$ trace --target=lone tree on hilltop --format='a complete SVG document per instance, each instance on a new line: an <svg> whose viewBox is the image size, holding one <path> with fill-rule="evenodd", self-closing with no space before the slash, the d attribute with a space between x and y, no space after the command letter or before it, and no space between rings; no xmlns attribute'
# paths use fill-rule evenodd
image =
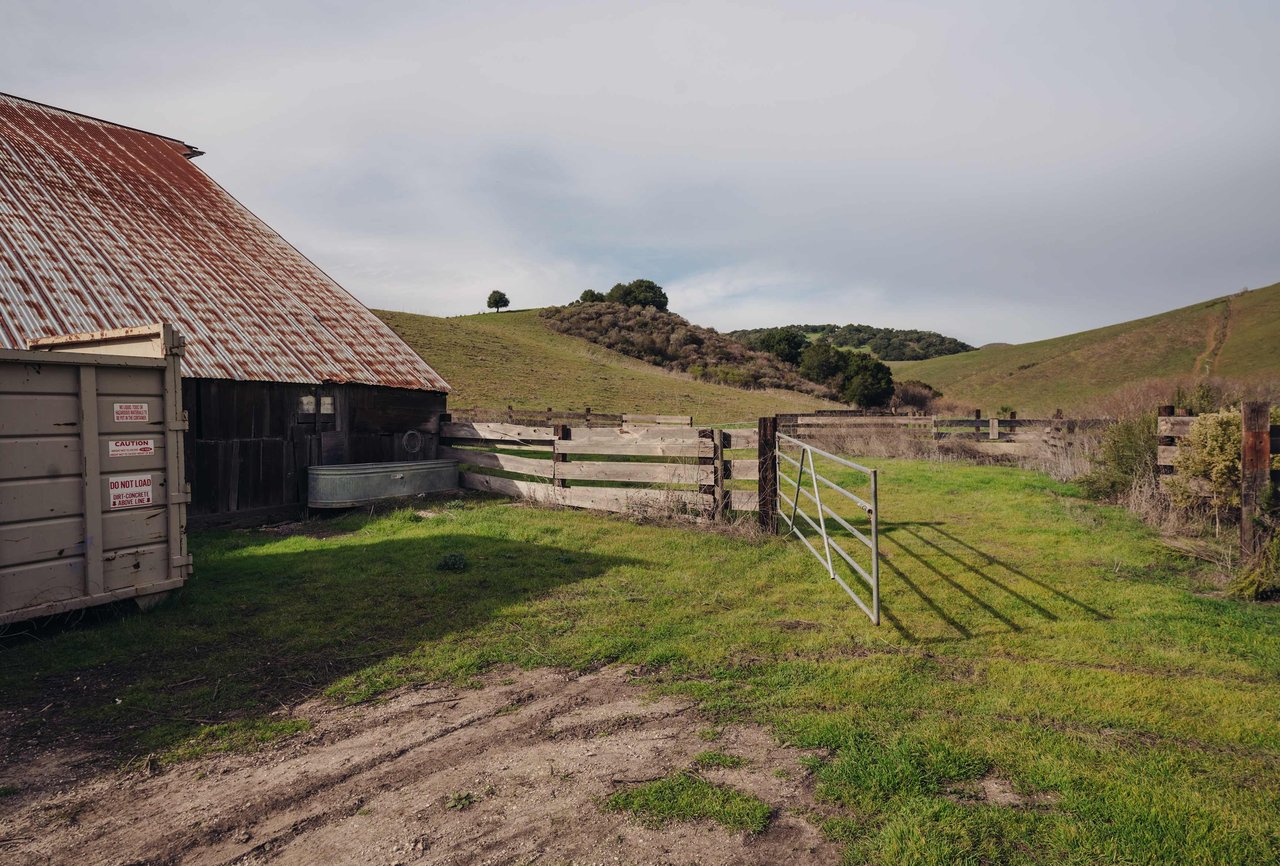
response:
<svg viewBox="0 0 1280 866"><path fill-rule="evenodd" d="M841 395L844 401L865 408L881 407L886 405L894 395L894 385L891 369L885 364L868 353L855 352L849 353Z"/></svg>
<svg viewBox="0 0 1280 866"><path fill-rule="evenodd" d="M503 291L495 290L489 294L487 301L487 307L498 312L511 305L508 297Z"/></svg>
<svg viewBox="0 0 1280 866"><path fill-rule="evenodd" d="M603 302L607 300L606 295L603 293L592 289L588 289L583 291L578 300L583 303L598 302Z"/></svg>
<svg viewBox="0 0 1280 866"><path fill-rule="evenodd" d="M663 311L668 310L668 298L663 288L652 281L647 279L638 279L626 284L618 283L607 293L606 300L623 304L627 306L651 306Z"/></svg>

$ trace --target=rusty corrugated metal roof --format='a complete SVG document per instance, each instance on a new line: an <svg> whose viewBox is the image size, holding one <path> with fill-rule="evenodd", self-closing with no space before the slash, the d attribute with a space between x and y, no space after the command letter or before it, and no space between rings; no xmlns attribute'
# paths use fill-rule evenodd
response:
<svg viewBox="0 0 1280 866"><path fill-rule="evenodd" d="M0 94L0 347L25 348L27 339L140 325L161 321L175 323L188 340L182 371L192 377L310 383L349 382L442 391L450 387L383 322L189 161L200 152L177 140Z"/></svg>

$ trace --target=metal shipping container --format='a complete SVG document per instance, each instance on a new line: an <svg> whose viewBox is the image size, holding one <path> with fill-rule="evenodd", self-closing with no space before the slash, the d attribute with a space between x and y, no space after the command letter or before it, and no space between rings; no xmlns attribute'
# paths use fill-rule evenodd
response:
<svg viewBox="0 0 1280 866"><path fill-rule="evenodd" d="M0 349L0 624L133 597L144 607L183 584L191 569L185 534L187 493L183 461L180 359L184 340L168 324L34 340L30 350Z"/></svg>

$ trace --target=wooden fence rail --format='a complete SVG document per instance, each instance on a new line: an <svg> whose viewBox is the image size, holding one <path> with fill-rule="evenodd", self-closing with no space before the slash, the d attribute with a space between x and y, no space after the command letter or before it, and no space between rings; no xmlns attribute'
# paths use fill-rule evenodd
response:
<svg viewBox="0 0 1280 866"><path fill-rule="evenodd" d="M690 426L626 424L609 428L599 427L448 420L441 425L440 457L461 463L460 482L462 488L495 492L557 505L620 512L656 509L685 512L712 519L724 519L732 511L756 510L756 490L731 490L728 481L754 481L758 471L756 459L735 459L729 452L757 446L756 430L697 429Z"/></svg>

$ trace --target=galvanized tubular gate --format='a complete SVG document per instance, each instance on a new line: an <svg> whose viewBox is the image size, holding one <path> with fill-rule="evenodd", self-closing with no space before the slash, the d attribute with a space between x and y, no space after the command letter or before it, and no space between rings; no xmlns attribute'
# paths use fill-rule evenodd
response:
<svg viewBox="0 0 1280 866"><path fill-rule="evenodd" d="M795 488L789 504L784 501L784 491L778 486L777 513L786 521L788 534L794 533L825 567L830 577L837 582L876 625L880 624L878 523L878 472L781 433L777 433L776 456L777 477ZM870 480L870 503L817 472L813 460L815 454L868 476ZM823 502L821 484L846 497L867 514L870 522L870 535L860 531ZM869 573L828 533L827 523L829 517L869 549L871 564ZM833 549L870 588L871 598L870 605L838 574L832 555ZM803 533L797 523L798 516L822 539L821 552ZM799 507L801 494L813 503L817 511L816 520ZM785 443L799 449L798 459L784 453L781 446ZM797 472L794 480L783 471L783 461ZM806 472L812 491L806 489L805 480Z"/></svg>

